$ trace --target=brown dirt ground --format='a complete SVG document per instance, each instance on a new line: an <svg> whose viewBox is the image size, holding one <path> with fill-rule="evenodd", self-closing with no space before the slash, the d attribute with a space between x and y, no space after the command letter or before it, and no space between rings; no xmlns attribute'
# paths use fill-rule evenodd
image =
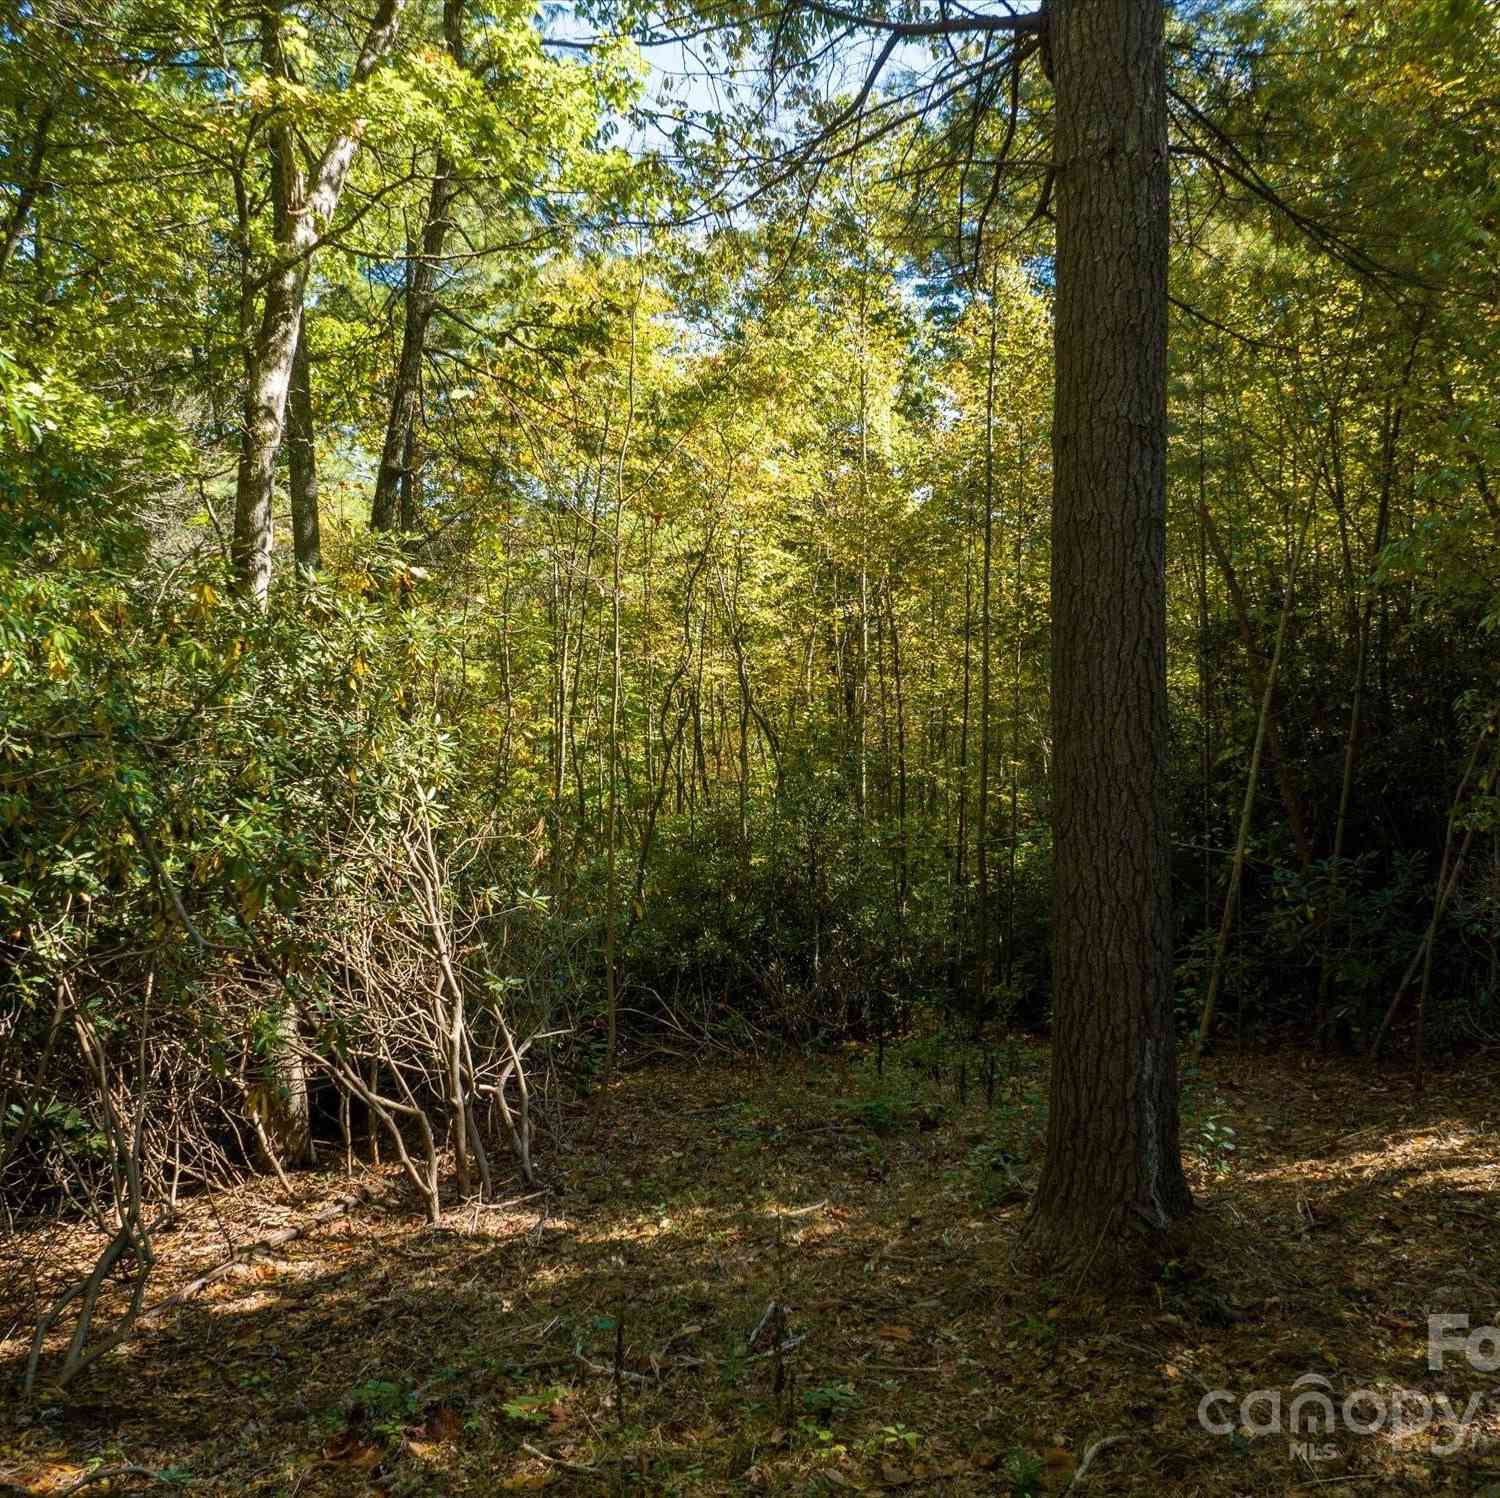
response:
<svg viewBox="0 0 1500 1498"><path fill-rule="evenodd" d="M1431 1077L1422 1091L1396 1072L1257 1056L1211 1060L1191 1085L1184 1133L1201 1212L1188 1250L1145 1295L1082 1296L1023 1267L1015 1250L1038 1163L1045 1053L1013 1047L993 1101L892 1061L879 1079L868 1056L641 1070L566 1114L546 1144L549 1194L506 1206L454 1208L436 1229L418 1219L392 1170L360 1171L387 1198L238 1269L69 1386L23 1405L13 1393L37 1296L56 1292L98 1246L84 1229L16 1234L0 1250L0 1494L170 1490L292 1498L374 1494L829 1494L857 1490L960 1495L1053 1492L1198 1495L1500 1493L1500 1372L1427 1366L1427 1313L1468 1312L1474 1326L1500 1324L1499 1071L1492 1060ZM1287 1434L1207 1433L1196 1412L1207 1389L1281 1391L1315 1373L1335 1392L1403 1388L1478 1403L1462 1450L1440 1414L1419 1430L1321 1436L1332 1452L1293 1454ZM311 1215L348 1187L342 1172L296 1176L292 1203L267 1179L185 1208L180 1228L162 1237L154 1300L246 1242ZM772 1301L784 1306L784 1355L770 1353L775 1316L746 1344ZM623 1321L623 1411L615 1397L616 1324Z"/></svg>

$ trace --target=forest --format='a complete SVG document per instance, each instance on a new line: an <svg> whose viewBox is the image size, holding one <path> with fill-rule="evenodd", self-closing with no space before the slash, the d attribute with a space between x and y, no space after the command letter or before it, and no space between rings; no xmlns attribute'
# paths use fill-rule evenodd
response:
<svg viewBox="0 0 1500 1498"><path fill-rule="evenodd" d="M0 1495L190 1491L260 1495L587 1494L1500 1494L1500 416L1500 9L1465 0L0 0Z"/></svg>

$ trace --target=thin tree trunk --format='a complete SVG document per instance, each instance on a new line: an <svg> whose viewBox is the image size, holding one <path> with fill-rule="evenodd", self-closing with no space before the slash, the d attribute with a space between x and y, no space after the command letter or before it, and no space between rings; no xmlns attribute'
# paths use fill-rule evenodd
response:
<svg viewBox="0 0 1500 1498"><path fill-rule="evenodd" d="M953 866L955 944L958 950L955 956L955 968L962 955L968 903L967 886L968 798L969 746L972 703L974 598L973 563L975 509L972 483L966 483L969 499L965 532L965 570L963 644L962 703L957 759L958 798Z"/></svg>
<svg viewBox="0 0 1500 1498"><path fill-rule="evenodd" d="M621 575L621 528L626 499L624 472L635 416L636 390L637 327L640 287L631 308L626 421L621 438L616 469L615 513L613 518L611 619L612 677L609 734L606 942L607 1002L607 1045L605 1061L605 1082L613 1077L617 1057L619 997L618 950L617 846L618 842L618 778L622 666L620 597Z"/></svg>
<svg viewBox="0 0 1500 1498"><path fill-rule="evenodd" d="M437 272L452 221L452 206L459 188L452 164L444 154L438 153L418 254L408 263L402 341L373 498L370 523L373 530L386 531L415 522L415 515L401 513L416 508L400 501L411 492L411 451L420 402L422 365L428 329L437 304L436 286ZM450 0L447 9L458 9ZM458 43L450 39L450 50Z"/></svg>
<svg viewBox="0 0 1500 1498"><path fill-rule="evenodd" d="M909 892L908 776L904 689L898 624L893 589L888 578L886 586L886 599L890 633L896 728L898 853L898 908L903 924Z"/></svg>
<svg viewBox="0 0 1500 1498"><path fill-rule="evenodd" d="M309 173L289 125L275 124L271 129L276 214L274 262L266 278L261 320L249 358L247 377L247 412L238 471L232 561L241 589L262 608L268 600L272 564L275 461L281 444L310 261L325 227L332 222L359 142L353 129L333 136ZM351 86L365 81L394 44L404 0L380 0L351 74ZM285 77L277 10L267 10L261 20L262 56L268 70Z"/></svg>
<svg viewBox="0 0 1500 1498"><path fill-rule="evenodd" d="M309 573L318 571L321 560L319 498L314 417L311 389L307 318L305 308L301 318L290 393L287 438L291 508L295 563L300 571Z"/></svg>
<svg viewBox="0 0 1500 1498"><path fill-rule="evenodd" d="M986 370L983 511L980 620L979 771L976 817L977 909L977 955L974 1017L982 1017L989 995L991 976L992 931L989 833L991 743L993 525L995 499L994 468L994 432L997 366L998 313L997 303L998 267L992 270L989 291L989 319Z"/></svg>
<svg viewBox="0 0 1500 1498"><path fill-rule="evenodd" d="M1010 731L1009 820L1007 921L1005 972L1007 984L1013 983L1017 932L1017 875L1019 832L1019 785L1021 746L1023 645L1026 613L1022 570L1025 532L1024 473L1018 472L1013 560L1015 608L1013 623L1014 641L1012 694Z"/></svg>
<svg viewBox="0 0 1500 1498"><path fill-rule="evenodd" d="M371 527L386 531L398 522L403 532L414 530L417 520L413 455L417 446L415 428L420 404L421 372L428 328L437 304L437 273L452 221L452 208L460 186L454 165L444 152L438 151L417 258L408 264L401 349L372 503ZM465 0L443 0L443 30L450 57L460 69L466 65L462 26Z"/></svg>
<svg viewBox="0 0 1500 1498"><path fill-rule="evenodd" d="M41 188L50 132L56 111L55 97L51 97L36 118L31 145L24 176L0 244L0 279L4 275L24 235L26 225Z"/></svg>
<svg viewBox="0 0 1500 1498"><path fill-rule="evenodd" d="M1368 1047L1367 1054L1373 1058L1378 1056L1387 1033L1420 965L1424 966L1424 988L1430 974L1428 963L1431 946L1464 867L1475 831L1473 824L1468 827L1455 858L1453 846L1459 812L1473 775L1495 727L1493 718L1485 723L1477 737L1450 807L1443 854L1431 916L1422 941L1412 958ZM1492 762L1479 784L1479 794L1487 794L1497 766Z"/></svg>
<svg viewBox="0 0 1500 1498"><path fill-rule="evenodd" d="M1375 531L1368 560L1369 579L1362 610L1355 610L1356 660L1330 866L1328 924L1321 958L1316 1020L1319 1041L1327 1044L1332 1028L1331 1001L1333 970L1331 955L1332 925L1337 916L1343 873L1341 862L1363 735L1363 718L1371 631L1378 592L1375 576L1387 537L1399 439L1404 415L1404 397L1420 342L1420 323L1403 371L1397 400L1387 399L1382 424L1382 469ZM1334 462L1332 483L1342 532L1347 533L1342 463L1337 457L1337 430L1330 433L1330 455ZM1352 560L1345 542L1346 570L1352 574Z"/></svg>
<svg viewBox="0 0 1500 1498"><path fill-rule="evenodd" d="M1246 598L1235 569L1207 506L1200 502L1199 515L1205 539L1215 558L1228 589L1246 656L1251 689L1257 701L1264 698L1267 674L1266 665L1251 624ZM1273 692L1266 730L1268 747L1277 767L1278 780L1283 806L1301 867L1306 869L1312 860L1312 845L1291 765L1281 738L1276 699Z"/></svg>
<svg viewBox="0 0 1500 1498"><path fill-rule="evenodd" d="M1208 988L1201 1014L1194 1056L1201 1059L1215 1013L1246 856L1263 749L1290 616L1292 612L1298 568L1315 507L1311 500L1289 561L1284 599L1272 656L1262 696L1228 885L1225 896Z"/></svg>

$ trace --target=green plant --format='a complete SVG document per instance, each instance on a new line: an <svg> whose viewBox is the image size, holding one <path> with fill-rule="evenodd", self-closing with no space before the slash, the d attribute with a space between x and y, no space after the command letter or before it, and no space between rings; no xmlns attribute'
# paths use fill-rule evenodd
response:
<svg viewBox="0 0 1500 1498"><path fill-rule="evenodd" d="M1048 1345L1057 1338L1057 1328L1054 1322L1044 1317L1029 1314L1019 1318L1011 1324L1011 1331L1021 1336L1026 1337L1040 1345Z"/></svg>
<svg viewBox="0 0 1500 1498"><path fill-rule="evenodd" d="M373 1431L389 1440L400 1440L407 1423L418 1414L418 1399L416 1393L388 1380L370 1379L351 1390L346 1420L349 1425L366 1424Z"/></svg>
<svg viewBox="0 0 1500 1498"><path fill-rule="evenodd" d="M862 1450L869 1456L897 1447L903 1447L909 1452L915 1452L923 1439L919 1432L900 1423L896 1423L880 1427L862 1443Z"/></svg>
<svg viewBox="0 0 1500 1498"><path fill-rule="evenodd" d="M1201 1165L1218 1175L1228 1174L1232 1166L1232 1156L1236 1149L1236 1130L1226 1122L1221 1114L1213 1113L1200 1119L1190 1142L1190 1149Z"/></svg>
<svg viewBox="0 0 1500 1498"><path fill-rule="evenodd" d="M1020 1159L1010 1138L986 1140L970 1150L966 1160L967 1173L974 1179L976 1193L983 1206L994 1206L1016 1198L1024 1189L1019 1170Z"/></svg>
<svg viewBox="0 0 1500 1498"><path fill-rule="evenodd" d="M1237 1131L1227 1122L1228 1104L1204 1081L1196 1066L1184 1068L1181 1099L1182 1135L1186 1152L1204 1168L1220 1176L1229 1172L1237 1145Z"/></svg>
<svg viewBox="0 0 1500 1498"><path fill-rule="evenodd" d="M913 1112L913 1105L910 1100L889 1093L850 1101L841 1104L856 1120L876 1134L889 1134L908 1120Z"/></svg>
<svg viewBox="0 0 1500 1498"><path fill-rule="evenodd" d="M531 1425L546 1424L551 1407L564 1395L564 1391L555 1387L548 1387L535 1392L519 1395L503 1403L501 1407L505 1415L512 1420Z"/></svg>
<svg viewBox="0 0 1500 1498"><path fill-rule="evenodd" d="M802 1404L810 1415L822 1420L830 1420L845 1412L858 1403L858 1396L848 1382L816 1387L803 1391Z"/></svg>
<svg viewBox="0 0 1500 1498"><path fill-rule="evenodd" d="M1018 1448L1008 1454L1004 1466L1005 1475L1010 1484L1011 1498L1033 1498L1042 1491L1043 1463L1035 1456Z"/></svg>

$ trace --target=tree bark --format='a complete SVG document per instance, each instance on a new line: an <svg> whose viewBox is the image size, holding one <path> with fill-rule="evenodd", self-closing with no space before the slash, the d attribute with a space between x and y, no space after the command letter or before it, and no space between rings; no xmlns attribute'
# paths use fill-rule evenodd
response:
<svg viewBox="0 0 1500 1498"><path fill-rule="evenodd" d="M1030 1223L1031 1244L1040 1256L1081 1280L1137 1270L1148 1243L1192 1208L1179 1151L1166 814L1165 485L1168 192L1163 17L1159 0L1053 0L1049 36L1056 100L1055 157L1057 219L1053 559L1054 1046L1046 1160Z"/></svg>
<svg viewBox="0 0 1500 1498"><path fill-rule="evenodd" d="M410 503L402 503L403 490L410 494L409 455L413 448L413 432L420 404L421 372L427 333L436 304L436 274L451 222L450 211L457 187L450 163L440 154L437 163L418 255L409 267L401 350L371 512L371 528L384 531L415 520Z"/></svg>
<svg viewBox="0 0 1500 1498"><path fill-rule="evenodd" d="M54 91L36 117L24 178L20 182L11 214L0 242L0 276L4 275L24 235L26 225L41 188L50 132L56 111L56 95Z"/></svg>
<svg viewBox="0 0 1500 1498"><path fill-rule="evenodd" d="M307 318L305 309L301 318L290 389L288 420L288 453L294 556L299 572L316 572L320 565L320 522L313 405L311 392Z"/></svg>
<svg viewBox="0 0 1500 1498"><path fill-rule="evenodd" d="M441 150L437 155L418 255L409 262L401 349L371 511L371 529L389 530L399 522L403 532L414 527L416 506L411 502L413 487L411 456L416 447L413 434L420 403L421 369L429 325L437 303L437 272L452 221L451 211L459 186L454 164ZM445 0L443 23L449 54L460 68L465 64L462 30L463 0Z"/></svg>
<svg viewBox="0 0 1500 1498"><path fill-rule="evenodd" d="M276 215L274 264L266 277L262 315L247 363L247 411L238 472L232 562L241 589L263 608L269 596L274 531L272 507L276 456L282 440L310 259L334 215L358 145L357 127L333 136L309 173L288 125L276 123L271 130ZM404 0L380 0L350 78L354 85L366 79L395 43ZM279 36L279 13L270 9L262 16L262 54L269 70L281 77L287 74Z"/></svg>

